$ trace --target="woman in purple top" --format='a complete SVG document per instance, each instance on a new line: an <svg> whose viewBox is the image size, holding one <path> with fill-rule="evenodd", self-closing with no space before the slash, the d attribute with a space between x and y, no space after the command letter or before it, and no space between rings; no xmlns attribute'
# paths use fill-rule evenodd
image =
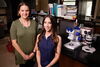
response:
<svg viewBox="0 0 100 67"><path fill-rule="evenodd" d="M36 55L38 67L59 67L59 63L58 62L60 56L61 50L61 41L62 41L60 36L58 34L57 36L56 29L56 25L54 21L53 22L53 17L49 15L48 15L46 16L45 16L43 20L43 24L41 25L43 25L42 32L39 34L38 34L36 42L36 47L35 45L36 51Z"/></svg>

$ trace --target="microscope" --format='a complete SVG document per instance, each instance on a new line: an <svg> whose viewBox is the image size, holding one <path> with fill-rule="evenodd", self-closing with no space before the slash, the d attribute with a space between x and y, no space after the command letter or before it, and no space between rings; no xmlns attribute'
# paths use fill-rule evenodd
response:
<svg viewBox="0 0 100 67"><path fill-rule="evenodd" d="M81 42L83 46L82 49L82 50L86 52L92 53L96 50L93 46L92 48L93 36L94 38L93 33L93 28L85 27L81 28L82 41L83 42Z"/></svg>
<svg viewBox="0 0 100 67"><path fill-rule="evenodd" d="M78 47L81 46L80 40L81 40L80 28L77 26L73 28L73 29L69 27L70 28L66 28L66 33L68 33L68 39L71 41L69 42L64 45L65 47L73 50Z"/></svg>

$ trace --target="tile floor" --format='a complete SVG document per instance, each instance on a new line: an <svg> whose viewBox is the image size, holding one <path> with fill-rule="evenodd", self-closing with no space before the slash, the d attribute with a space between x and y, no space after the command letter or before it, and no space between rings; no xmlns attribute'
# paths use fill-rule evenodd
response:
<svg viewBox="0 0 100 67"><path fill-rule="evenodd" d="M9 37L5 37L1 39L0 40L0 67L18 67L20 66L16 65L15 64L14 54L7 51L6 47Z"/></svg>

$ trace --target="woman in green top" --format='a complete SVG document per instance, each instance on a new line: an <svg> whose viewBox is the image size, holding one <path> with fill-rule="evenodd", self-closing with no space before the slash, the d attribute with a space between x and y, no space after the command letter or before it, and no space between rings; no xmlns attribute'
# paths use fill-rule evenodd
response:
<svg viewBox="0 0 100 67"><path fill-rule="evenodd" d="M19 64L20 67L33 67L33 66L35 62L34 61L34 57L32 57L36 54L34 54L35 52L34 51L36 50L32 49L35 47L33 47L35 42L36 33L36 29L37 25L35 21L29 18L30 10L29 5L26 3L23 2L19 4L18 9L18 16L20 16L19 19L18 19L14 21L13 22L10 29L10 34L12 42L12 44L15 49L15 56L16 64Z"/></svg>

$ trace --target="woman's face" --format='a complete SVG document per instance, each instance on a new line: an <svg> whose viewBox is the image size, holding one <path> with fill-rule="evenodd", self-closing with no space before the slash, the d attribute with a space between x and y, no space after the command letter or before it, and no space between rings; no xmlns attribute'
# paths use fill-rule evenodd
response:
<svg viewBox="0 0 100 67"><path fill-rule="evenodd" d="M20 17L25 19L28 18L30 11L29 12L29 7L25 5L22 5L19 10L19 15L22 16Z"/></svg>
<svg viewBox="0 0 100 67"><path fill-rule="evenodd" d="M49 17L47 17L46 19L45 17L44 24L44 28L46 31L47 32L51 32L52 26L52 25L51 21Z"/></svg>

